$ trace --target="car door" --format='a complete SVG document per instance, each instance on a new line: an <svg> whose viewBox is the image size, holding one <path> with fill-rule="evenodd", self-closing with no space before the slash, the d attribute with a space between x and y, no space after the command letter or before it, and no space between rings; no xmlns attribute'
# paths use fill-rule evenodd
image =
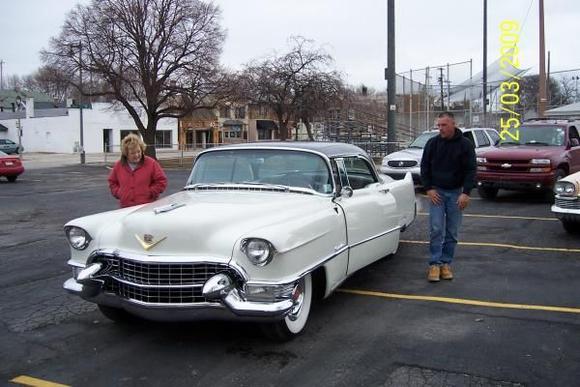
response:
<svg viewBox="0 0 580 387"><path fill-rule="evenodd" d="M568 139L570 146L569 152L570 156L570 169L569 173L571 174L580 171L580 137L577 128L573 126L569 126L569 139Z"/></svg>
<svg viewBox="0 0 580 387"><path fill-rule="evenodd" d="M343 209L347 230L347 242L349 246L349 260L347 274L351 274L363 267L391 253L391 247L398 244L399 232L399 218L395 198L386 186L380 182L373 168L365 158L353 156L335 159L342 187L351 187L352 195L345 194L338 197L336 203Z"/></svg>

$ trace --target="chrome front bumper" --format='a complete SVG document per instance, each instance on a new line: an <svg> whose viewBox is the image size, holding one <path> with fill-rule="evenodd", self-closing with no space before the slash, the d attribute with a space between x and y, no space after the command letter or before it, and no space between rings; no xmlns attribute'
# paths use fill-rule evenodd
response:
<svg viewBox="0 0 580 387"><path fill-rule="evenodd" d="M234 280L224 273L215 274L204 283L202 292L205 302L176 303L157 303L145 302L129 297L123 297L105 289L105 281L100 277L99 273L103 266L99 263L93 263L79 271L76 278L70 278L62 285L68 292L77 295L90 302L103 305L124 309L131 313L147 319L166 321L176 321L214 319L272 320L278 320L284 318L294 306L294 302L289 298L281 300L262 302L251 301L247 299L243 290Z"/></svg>

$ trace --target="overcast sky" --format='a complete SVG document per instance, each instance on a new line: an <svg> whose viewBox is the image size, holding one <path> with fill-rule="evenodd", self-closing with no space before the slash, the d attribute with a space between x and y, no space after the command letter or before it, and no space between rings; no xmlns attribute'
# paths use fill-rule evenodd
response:
<svg viewBox="0 0 580 387"><path fill-rule="evenodd" d="M222 64L237 70L250 60L286 50L289 36L300 35L313 40L335 58L334 67L344 74L349 83L355 85L364 84L384 90L383 70L387 60L387 0L216 0L222 11L222 26L228 31L222 57ZM482 70L483 0L397 0L396 5L396 68L399 73L421 68L473 60L473 73ZM49 37L58 34L67 13L79 0L28 0L3 2L0 20L4 32L0 47L0 60L4 60L3 71L4 76L12 74L24 75L32 73L40 66L39 51L48 46ZM488 0L488 64L499 56L499 22L512 18L522 24L520 51L521 67L531 67L531 73L538 73L538 0ZM580 68L580 53L578 40L580 36L580 0L546 0L545 5L546 49L551 51L551 71ZM458 82L469 73L469 63L452 68L452 82Z"/></svg>

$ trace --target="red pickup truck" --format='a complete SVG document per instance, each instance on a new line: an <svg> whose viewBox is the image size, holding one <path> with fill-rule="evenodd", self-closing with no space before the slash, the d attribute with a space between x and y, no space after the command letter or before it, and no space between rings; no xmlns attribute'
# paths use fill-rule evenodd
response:
<svg viewBox="0 0 580 387"><path fill-rule="evenodd" d="M552 190L556 181L569 174L580 171L580 137L578 133L580 126L580 121L545 119L537 119L524 122L518 129L518 139L506 135L500 142L497 148L480 154L477 158L477 185L480 196L489 199L495 198L499 189L514 190L528 190L543 191L553 197Z"/></svg>

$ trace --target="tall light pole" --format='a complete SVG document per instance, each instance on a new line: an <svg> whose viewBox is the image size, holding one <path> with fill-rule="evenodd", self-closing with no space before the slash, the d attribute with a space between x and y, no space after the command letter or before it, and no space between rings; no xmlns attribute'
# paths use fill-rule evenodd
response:
<svg viewBox="0 0 580 387"><path fill-rule="evenodd" d="M395 7L394 0L387 0L387 19L388 45L387 49L388 53L387 68L387 92L388 106L389 104L387 115L387 138L388 142L387 151L389 153L396 151L396 77L395 60Z"/></svg>
<svg viewBox="0 0 580 387"><path fill-rule="evenodd" d="M80 128L80 163L84 165L86 160L86 157L84 147L84 141L83 118L83 87L82 64L82 42L79 41L77 44L71 44L71 47L78 48L79 52L79 106Z"/></svg>
<svg viewBox="0 0 580 387"><path fill-rule="evenodd" d="M483 10L483 76L483 99L482 103L483 109L483 126L486 127L487 125L487 0L484 0L483 5L484 9Z"/></svg>

